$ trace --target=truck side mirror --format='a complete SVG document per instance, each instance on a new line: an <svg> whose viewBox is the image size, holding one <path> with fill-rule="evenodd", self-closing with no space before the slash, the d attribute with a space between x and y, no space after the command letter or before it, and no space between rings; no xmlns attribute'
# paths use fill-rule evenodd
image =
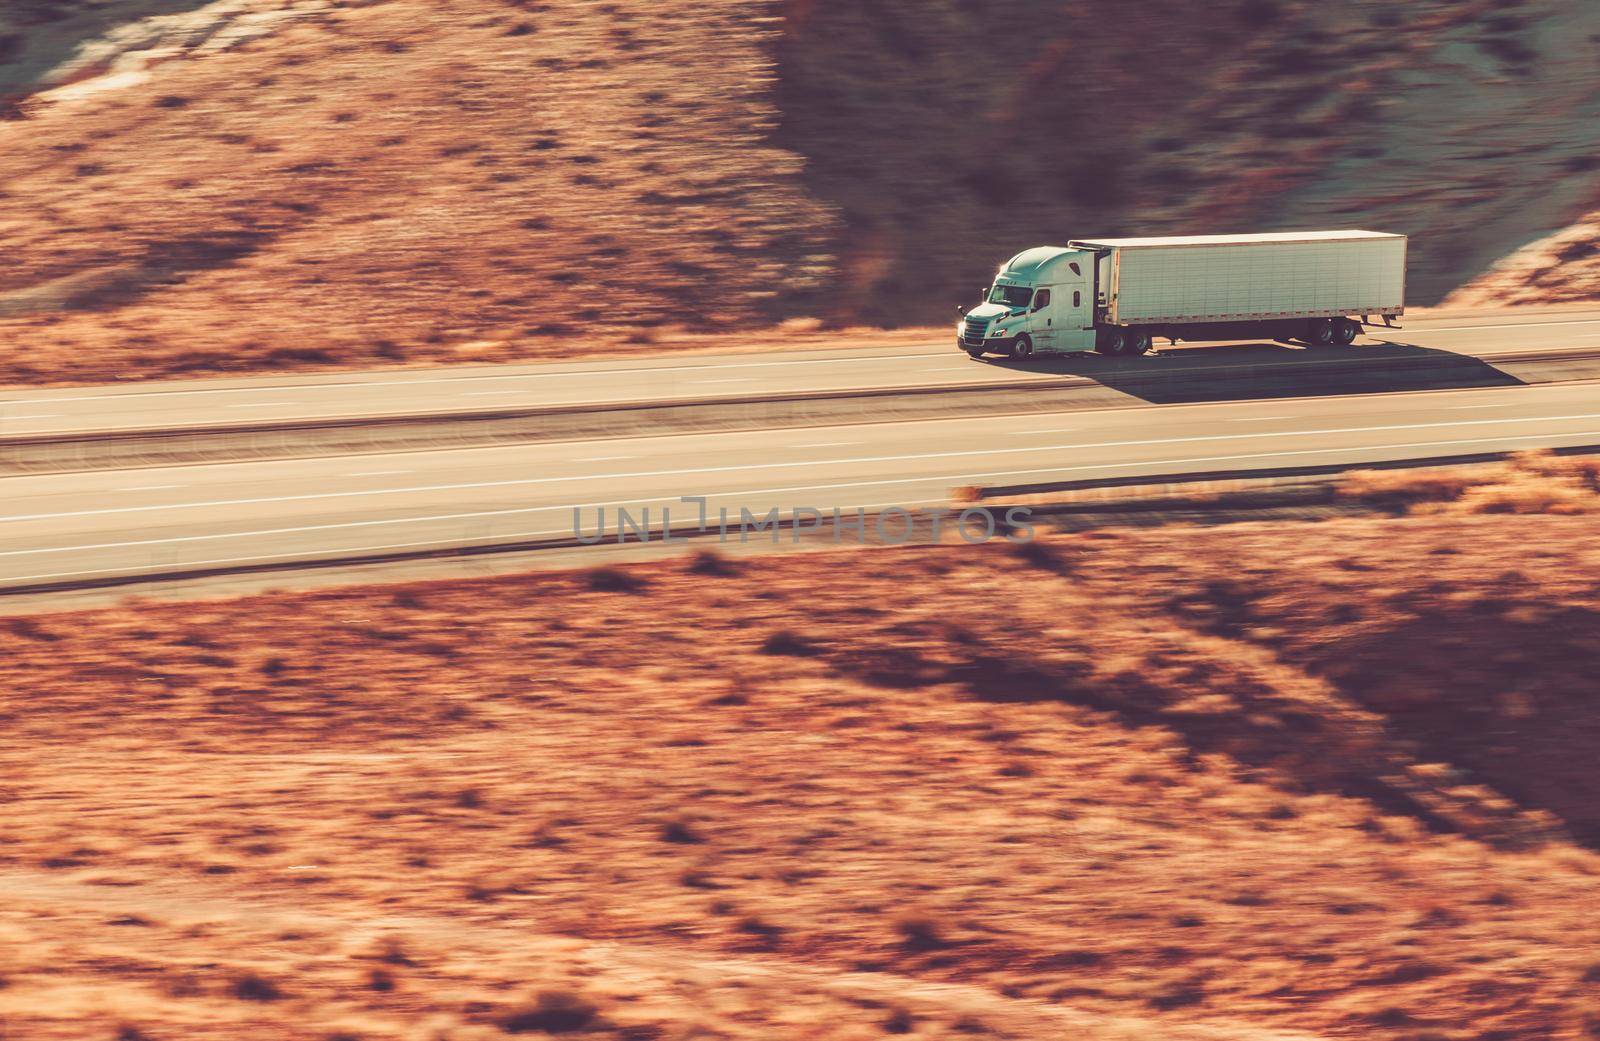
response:
<svg viewBox="0 0 1600 1041"><path fill-rule="evenodd" d="M959 315L964 316L970 308L966 305L958 305L957 309Z"/></svg>

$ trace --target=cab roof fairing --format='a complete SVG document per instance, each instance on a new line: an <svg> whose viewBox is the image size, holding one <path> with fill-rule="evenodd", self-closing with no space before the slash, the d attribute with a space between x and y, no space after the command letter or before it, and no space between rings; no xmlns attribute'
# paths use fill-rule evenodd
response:
<svg viewBox="0 0 1600 1041"><path fill-rule="evenodd" d="M1041 246L1022 251L1008 260L997 273L997 278L1004 278L1012 282L1035 283L1059 261L1069 256L1081 256L1088 251L1079 248L1052 246Z"/></svg>

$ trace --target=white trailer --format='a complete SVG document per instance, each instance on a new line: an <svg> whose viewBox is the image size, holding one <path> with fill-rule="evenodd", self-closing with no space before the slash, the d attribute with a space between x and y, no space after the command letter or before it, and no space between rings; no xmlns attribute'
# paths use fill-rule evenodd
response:
<svg viewBox="0 0 1600 1041"><path fill-rule="evenodd" d="M979 306L968 311L958 329L958 346L975 357L990 350L1024 358L1036 352L1094 350L1107 354L1144 354L1158 335L1172 340L1295 339L1311 345L1349 344L1375 316L1388 324L1404 311L1406 236L1368 231L1323 231L1243 235L1072 240L1064 247L1038 247L1019 254L1003 265Z"/></svg>

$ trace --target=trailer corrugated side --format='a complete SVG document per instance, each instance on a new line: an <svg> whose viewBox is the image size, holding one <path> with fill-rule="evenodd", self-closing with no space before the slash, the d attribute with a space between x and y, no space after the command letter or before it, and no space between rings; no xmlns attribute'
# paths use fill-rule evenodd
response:
<svg viewBox="0 0 1600 1041"><path fill-rule="evenodd" d="M1114 326L1246 321L1355 315L1397 315L1403 313L1406 236L1362 231L1261 234L1257 235L1075 240L1071 246L1097 251L1103 320Z"/></svg>

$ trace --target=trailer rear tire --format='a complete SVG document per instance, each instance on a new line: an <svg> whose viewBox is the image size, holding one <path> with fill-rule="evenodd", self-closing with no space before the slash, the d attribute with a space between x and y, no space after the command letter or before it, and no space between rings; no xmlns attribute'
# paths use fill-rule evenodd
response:
<svg viewBox="0 0 1600 1041"><path fill-rule="evenodd" d="M1105 356L1116 356L1124 353L1126 342L1125 330L1120 327L1102 327L1097 331L1095 351Z"/></svg>
<svg viewBox="0 0 1600 1041"><path fill-rule="evenodd" d="M1341 345L1350 345L1359 334L1361 330L1360 324L1349 318L1340 318L1335 321L1335 341Z"/></svg>
<svg viewBox="0 0 1600 1041"><path fill-rule="evenodd" d="M1140 356L1149 352L1152 346L1152 337L1149 331L1145 329L1135 327L1127 329L1124 338L1124 353L1130 356Z"/></svg>
<svg viewBox="0 0 1600 1041"><path fill-rule="evenodd" d="M1017 361L1027 361L1032 358L1034 351L1033 343L1028 335L1022 334L1014 342L1011 349L1011 357Z"/></svg>
<svg viewBox="0 0 1600 1041"><path fill-rule="evenodd" d="M1333 320L1326 318L1314 318L1308 320L1304 337L1307 343L1314 346L1326 346L1335 342L1337 333Z"/></svg>

